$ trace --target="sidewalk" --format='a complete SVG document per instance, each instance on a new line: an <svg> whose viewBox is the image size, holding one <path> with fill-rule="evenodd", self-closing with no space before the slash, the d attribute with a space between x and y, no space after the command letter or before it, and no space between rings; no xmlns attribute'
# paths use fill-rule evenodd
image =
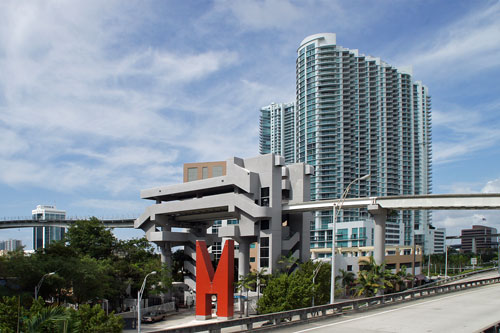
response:
<svg viewBox="0 0 500 333"><path fill-rule="evenodd" d="M152 324L146 323L141 323L141 332L151 332L163 329L169 328L189 326L206 324L213 322L217 322L217 318L206 320L195 320L195 307L190 309L179 309L179 312L174 312L168 315L166 319ZM239 325L234 327L224 329L224 332L232 332L240 331ZM137 332L137 328L133 329L124 329L123 332L126 333L133 333ZM235 313L235 318L239 315Z"/></svg>

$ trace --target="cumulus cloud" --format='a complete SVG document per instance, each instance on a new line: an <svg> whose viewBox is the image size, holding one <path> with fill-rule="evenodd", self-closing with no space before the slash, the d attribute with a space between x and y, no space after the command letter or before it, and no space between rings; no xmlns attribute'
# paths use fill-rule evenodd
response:
<svg viewBox="0 0 500 333"><path fill-rule="evenodd" d="M495 116L500 109L500 104L493 102L494 103L480 104L467 108L456 105L449 105L446 111L437 110L433 112L433 131L447 134L440 137L437 141L433 143L434 153L433 159L436 164L443 164L470 157L473 153L497 146L500 139L500 133L497 129L496 125L500 125L498 120Z"/></svg>
<svg viewBox="0 0 500 333"><path fill-rule="evenodd" d="M481 192L484 193L500 193L500 179L496 179L494 180L488 181L486 185L482 188Z"/></svg>
<svg viewBox="0 0 500 333"><path fill-rule="evenodd" d="M112 214L108 217L116 218L120 217L127 218L135 218L139 215L127 214L129 215L121 215L125 212L142 212L147 205L147 202L143 201L121 200L97 199L86 199L72 202L71 206L79 209L84 208L90 208L93 210L102 211L106 211L107 214Z"/></svg>
<svg viewBox="0 0 500 333"><path fill-rule="evenodd" d="M498 18L500 14L500 3L497 1L488 6L478 6L476 10L444 27L432 35L426 35L425 39L407 54L401 54L401 59L414 65L418 72L430 76L438 75L455 76L464 76L500 66L500 22Z"/></svg>
<svg viewBox="0 0 500 333"><path fill-rule="evenodd" d="M68 193L78 188L92 188L96 185L113 195L126 190L136 191L143 186L158 181L167 183L179 176L179 152L188 146L185 141L195 133L211 134L202 127L196 128L195 116L201 109L206 115L212 111L206 106L197 110L184 107L193 100L185 91L185 87L210 78L213 74L227 69L238 63L237 52L221 49L200 51L193 49L180 51L173 45L127 47L129 34L137 33L146 18L153 16L146 6L109 1L105 3L89 1L84 4L66 4L55 1L41 3L21 2L5 2L0 5L0 18L4 28L0 33L0 136L0 181L11 186L25 184ZM140 14L142 20L134 20L135 14Z"/></svg>
<svg viewBox="0 0 500 333"><path fill-rule="evenodd" d="M464 210L460 211L433 211L433 226L446 228L447 235L451 236L460 235L462 229L470 229L474 225L483 225L500 230L500 213L496 211L472 211Z"/></svg>
<svg viewBox="0 0 500 333"><path fill-rule="evenodd" d="M276 29L285 29L294 25L304 16L304 12L296 5L290 1L286 0L241 1L234 1L220 0L215 2L214 7L214 13L224 13L229 11L235 18L238 23L246 28L257 30L267 29L271 28Z"/></svg>

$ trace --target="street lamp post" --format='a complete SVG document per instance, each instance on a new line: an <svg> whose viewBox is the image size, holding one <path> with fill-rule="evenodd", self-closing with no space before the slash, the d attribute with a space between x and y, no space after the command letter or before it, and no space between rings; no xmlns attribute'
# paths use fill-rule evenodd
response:
<svg viewBox="0 0 500 333"><path fill-rule="evenodd" d="M320 269L324 262L322 261L320 261L318 265L315 269L313 273L312 285L313 289L312 302L312 307L316 306L315 305L314 287L315 283L315 279L317 275L318 274Z"/></svg>
<svg viewBox="0 0 500 333"><path fill-rule="evenodd" d="M500 276L500 236L499 238L497 234L497 242L498 252L497 265L498 273Z"/></svg>
<svg viewBox="0 0 500 333"><path fill-rule="evenodd" d="M137 325L137 332L140 333L141 331L141 301L142 297L145 287L147 278L149 275L153 275L157 273L156 271L153 271L148 274L145 277L141 288L139 292L138 290L137 305L137 312L138 316Z"/></svg>
<svg viewBox="0 0 500 333"><path fill-rule="evenodd" d="M448 254L446 240L445 238L445 280L447 280L448 276L447 274L448 270Z"/></svg>
<svg viewBox="0 0 500 333"><path fill-rule="evenodd" d="M330 304L334 304L335 280L335 253L336 231L336 222L337 216L342 208L344 202L351 187L355 182L369 179L372 175L368 174L361 177L355 179L347 186L340 199L340 203L334 203L332 211L332 242L331 265L331 287ZM338 204L338 209L336 208Z"/></svg>
<svg viewBox="0 0 500 333"><path fill-rule="evenodd" d="M55 272L51 272L42 276L42 277L39 282L35 288L35 294L34 292L35 300L35 302L38 298L38 294L42 284L45 278L47 277L55 274Z"/></svg>

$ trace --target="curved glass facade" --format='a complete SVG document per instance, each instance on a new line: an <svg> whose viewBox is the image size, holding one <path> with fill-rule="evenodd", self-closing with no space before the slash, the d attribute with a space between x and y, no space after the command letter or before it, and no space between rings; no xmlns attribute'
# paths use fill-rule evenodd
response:
<svg viewBox="0 0 500 333"><path fill-rule="evenodd" d="M295 147L295 160L286 162L305 162L315 167L315 175L311 179L311 200L318 200L340 198L345 188L355 179L367 174L371 175L370 180L358 182L352 185L348 197L358 197L426 194L431 192L431 116L430 99L427 88L419 82L413 81L411 71L400 70L380 60L337 45L335 34L318 34L306 38L297 50L296 72L295 136L284 140L292 140ZM386 244L410 245L414 231L423 233L430 219L430 214L425 212L402 211L388 220L386 231ZM331 213L323 212L318 214L311 228L311 247L330 247L332 236L327 226L331 221ZM362 210L342 210L338 222L359 221L368 218L367 212ZM281 134L274 130L276 124L268 129L270 137ZM268 120L273 124L273 115L269 114ZM269 152L281 153L271 147ZM261 113L261 129L264 118Z"/></svg>

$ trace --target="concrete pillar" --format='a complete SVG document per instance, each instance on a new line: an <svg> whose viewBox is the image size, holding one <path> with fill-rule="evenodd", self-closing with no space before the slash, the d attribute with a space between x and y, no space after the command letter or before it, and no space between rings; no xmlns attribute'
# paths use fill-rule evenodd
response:
<svg viewBox="0 0 500 333"><path fill-rule="evenodd" d="M161 259L161 263L166 265L169 269L172 269L172 255L171 246L170 242L162 242L161 246L160 244Z"/></svg>
<svg viewBox="0 0 500 333"><path fill-rule="evenodd" d="M245 276L249 273L249 266L250 268L249 260L250 254L249 256L250 246L250 241L246 238L240 237L242 238L238 238L239 247L238 266L238 277Z"/></svg>
<svg viewBox="0 0 500 333"><path fill-rule="evenodd" d="M374 256L375 262L379 265L383 263L385 255L385 224L387 217L387 210L382 208L378 205L368 205L368 212L373 216L375 224L374 229Z"/></svg>
<svg viewBox="0 0 500 333"><path fill-rule="evenodd" d="M161 259L161 263L166 265L169 269L172 269L172 260L171 243L169 242L163 242L158 245L160 245ZM163 226L161 231L171 231L171 227L169 226Z"/></svg>
<svg viewBox="0 0 500 333"><path fill-rule="evenodd" d="M170 274L173 274L172 269L172 257L171 246L170 242L163 242L159 244L158 243L160 251L161 257L162 270L164 265L170 270ZM166 293L162 294L162 299L167 299L167 300L172 298L172 293L173 292L169 291Z"/></svg>

